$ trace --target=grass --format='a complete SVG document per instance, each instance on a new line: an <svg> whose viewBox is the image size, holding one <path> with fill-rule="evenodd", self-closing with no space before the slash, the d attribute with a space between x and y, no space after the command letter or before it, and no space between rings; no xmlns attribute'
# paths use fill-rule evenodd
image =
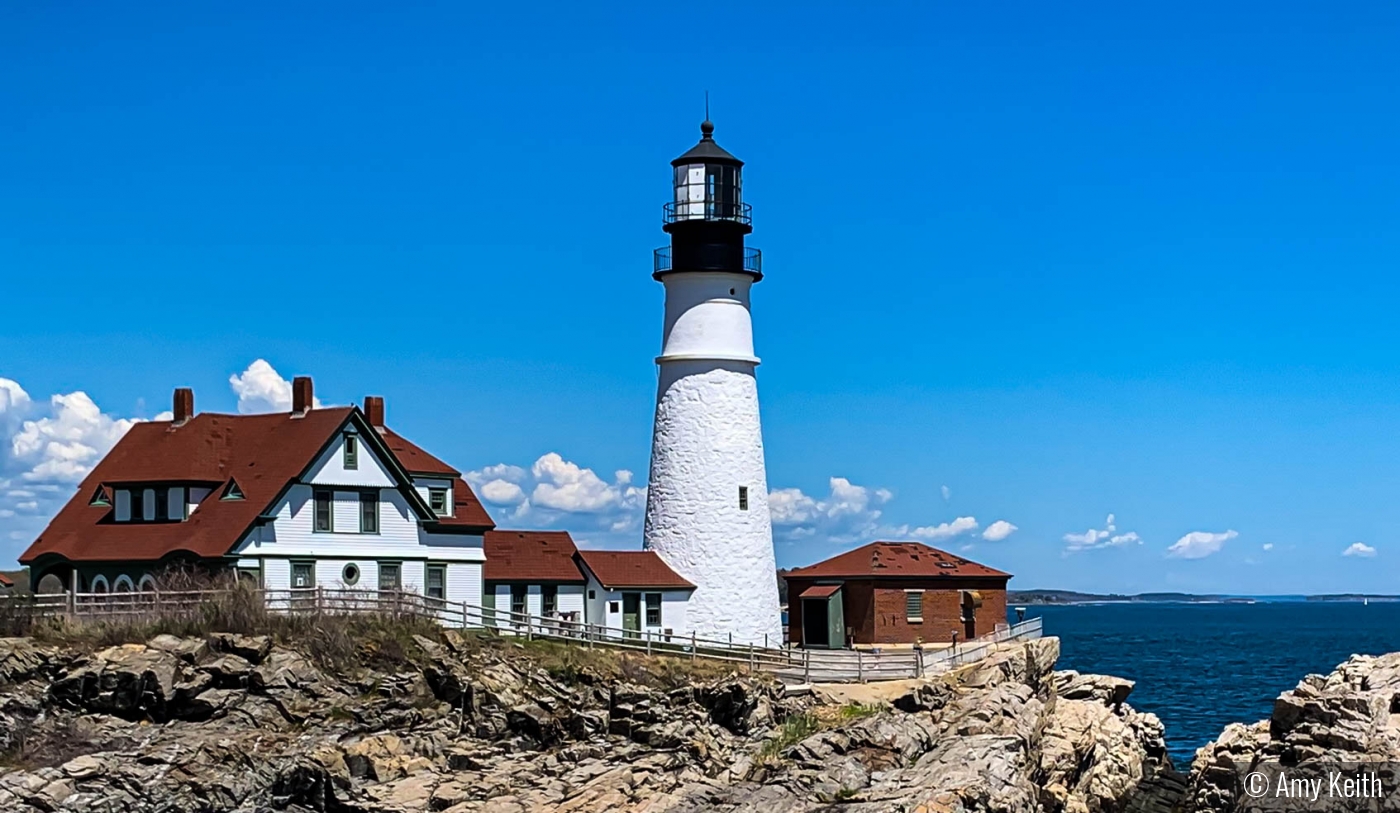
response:
<svg viewBox="0 0 1400 813"><path fill-rule="evenodd" d="M783 723L775 735L764 742L757 755L758 762L775 762L782 751L798 743L821 730L823 725L816 715L809 713L790 715Z"/></svg>
<svg viewBox="0 0 1400 813"><path fill-rule="evenodd" d="M165 592L204 590L212 592L195 606L165 607L138 616L73 620L63 617L36 617L18 604L1 604L0 630L13 635L27 635L39 642L91 649L146 641L162 633L187 638L207 637L215 633L268 635L280 644L298 650L323 669L343 671L359 667L376 667L390 670L419 662L423 654L413 638L417 635L440 641L443 629L432 620L410 613L339 613L314 610L292 614L269 612L260 594L227 575L209 575L194 571L171 571L158 578L158 589Z"/></svg>

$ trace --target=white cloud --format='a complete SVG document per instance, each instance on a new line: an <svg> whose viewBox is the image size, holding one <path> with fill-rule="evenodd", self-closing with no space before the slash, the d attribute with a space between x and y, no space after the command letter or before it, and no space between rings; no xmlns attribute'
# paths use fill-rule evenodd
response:
<svg viewBox="0 0 1400 813"><path fill-rule="evenodd" d="M238 397L237 410L243 414L291 411L293 402L292 383L280 375L267 360L259 358L252 362L243 373L230 376L229 383L234 393ZM321 401L313 396L313 407L322 407Z"/></svg>
<svg viewBox="0 0 1400 813"><path fill-rule="evenodd" d="M986 528L982 534L984 540L995 542L1002 541L1018 530L1018 526L1004 520L997 520L992 523Z"/></svg>
<svg viewBox="0 0 1400 813"><path fill-rule="evenodd" d="M0 519L7 538L22 543L33 539L58 509L71 497L76 486L133 425L142 419L117 417L103 411L84 391L53 395L44 402L35 402L16 381L0 378ZM19 555L21 545L13 546L0 546L0 559Z"/></svg>
<svg viewBox="0 0 1400 813"><path fill-rule="evenodd" d="M953 538L967 532L975 530L980 526L974 517L968 516L966 517L959 517L950 522L946 522L936 525L915 527L907 531L905 535L928 540L941 540Z"/></svg>
<svg viewBox="0 0 1400 813"><path fill-rule="evenodd" d="M1376 548L1365 544L1361 542L1354 542L1342 552L1342 556L1369 558L1376 556L1377 552Z"/></svg>
<svg viewBox="0 0 1400 813"><path fill-rule="evenodd" d="M770 489L768 500L770 516L778 538L792 540L806 538L817 538L840 543L872 538L880 531L881 506L893 499L893 493L887 489L857 485L842 477L831 477L828 481L828 495L818 498L807 495L797 488Z"/></svg>
<svg viewBox="0 0 1400 813"><path fill-rule="evenodd" d="M523 502L526 498L524 491L518 484L501 479L494 479L483 484L478 488L481 498L489 502L500 505L515 505Z"/></svg>
<svg viewBox="0 0 1400 813"><path fill-rule="evenodd" d="M1102 529L1089 528L1083 533L1067 533L1062 537L1066 544L1065 553L1072 553L1080 551L1125 546L1131 544L1141 544L1142 540L1136 532L1117 533L1116 515L1109 513Z"/></svg>
<svg viewBox="0 0 1400 813"><path fill-rule="evenodd" d="M1207 557L1221 550L1225 542L1237 537L1238 533L1232 529L1221 533L1215 533L1200 531L1192 532L1185 535L1167 549L1167 556L1174 558L1191 559L1197 559Z"/></svg>
<svg viewBox="0 0 1400 813"><path fill-rule="evenodd" d="M1274 543L1266 543L1261 546L1262 550L1267 551L1271 551L1274 547Z"/></svg>
<svg viewBox="0 0 1400 813"><path fill-rule="evenodd" d="M950 487L946 485L942 485L940 490L942 497L945 502L949 501L951 496L951 491Z"/></svg>
<svg viewBox="0 0 1400 813"><path fill-rule="evenodd" d="M630 485L632 472L624 470L617 471L611 484L596 475L592 470L563 459L558 453L552 452L539 457L530 470L536 482L530 498L536 506L571 513L595 513L606 509L626 505L635 508L645 491Z"/></svg>

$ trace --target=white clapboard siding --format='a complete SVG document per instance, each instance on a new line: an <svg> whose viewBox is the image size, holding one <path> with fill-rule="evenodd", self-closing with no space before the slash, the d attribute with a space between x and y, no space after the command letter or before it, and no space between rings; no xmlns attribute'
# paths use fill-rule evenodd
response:
<svg viewBox="0 0 1400 813"><path fill-rule="evenodd" d="M313 463L305 480L316 485L370 487L390 487L394 485L394 480L387 467L358 436L357 469L344 468L344 435L340 435Z"/></svg>

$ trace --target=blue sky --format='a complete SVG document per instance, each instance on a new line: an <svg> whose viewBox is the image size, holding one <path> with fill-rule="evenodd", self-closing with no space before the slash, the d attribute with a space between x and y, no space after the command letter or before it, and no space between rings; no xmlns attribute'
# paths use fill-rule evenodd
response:
<svg viewBox="0 0 1400 813"><path fill-rule="evenodd" d="M564 526L590 545L638 545L663 291L648 275L672 158L693 144L708 89L719 142L748 162L745 182L767 275L754 294L761 396L780 565L802 565L874 537L914 536L1017 573L1013 586L1274 593L1400 589L1400 320L1395 319L1400 251L1400 114L1396 104L1400 8L1390 4L1077 4L804 4L608 5L354 4L124 7L51 3L0 10L0 379L0 524L0 559L16 556L128 419L155 417L178 385L194 386L199 410L238 410L231 378L266 360L241 382L244 409L275 404L281 377L310 374L328 404L384 394L393 426L477 478L553 497L491 507L502 524ZM1017 530L994 542L982 536L999 519Z"/></svg>

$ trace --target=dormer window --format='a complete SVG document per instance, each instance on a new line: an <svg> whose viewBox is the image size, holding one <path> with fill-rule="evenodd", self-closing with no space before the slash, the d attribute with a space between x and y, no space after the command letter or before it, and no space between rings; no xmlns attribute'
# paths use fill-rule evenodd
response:
<svg viewBox="0 0 1400 813"><path fill-rule="evenodd" d="M358 468L358 437L352 434L348 434L344 436L343 453L343 468L347 470L354 470Z"/></svg>
<svg viewBox="0 0 1400 813"><path fill-rule="evenodd" d="M448 513L448 491L444 488L428 488L429 500L429 505L434 514L438 516L446 516Z"/></svg>
<svg viewBox="0 0 1400 813"><path fill-rule="evenodd" d="M118 522L143 522L148 523L181 522L188 518L187 496L190 490L184 485L154 484L147 486L112 489L111 503L114 508L113 519ZM98 502L98 495L94 495L92 505L106 505L104 494L104 502Z"/></svg>

